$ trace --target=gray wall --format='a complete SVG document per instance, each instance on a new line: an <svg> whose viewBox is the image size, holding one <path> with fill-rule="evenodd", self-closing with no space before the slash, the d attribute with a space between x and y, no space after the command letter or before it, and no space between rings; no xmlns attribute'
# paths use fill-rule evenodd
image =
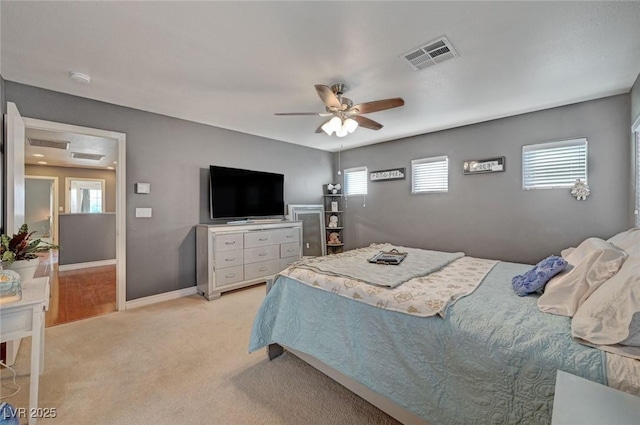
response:
<svg viewBox="0 0 640 425"><path fill-rule="evenodd" d="M133 299L188 287L195 285L195 226L206 218L207 190L203 172L211 164L281 173L285 174L285 203L320 203L323 185L330 180L332 157L330 153L124 107L5 81L5 100L16 103L22 116L127 133L127 301ZM134 219L135 207L153 207L153 218ZM135 182L151 182L151 195L134 194Z"/></svg>
<svg viewBox="0 0 640 425"><path fill-rule="evenodd" d="M64 265L116 259L116 214L112 213L99 214L95 213L59 214L59 244L62 248L59 252L59 264Z"/></svg>
<svg viewBox="0 0 640 425"><path fill-rule="evenodd" d="M50 206L51 190L52 183L50 180L32 179L25 179L25 222L28 226L29 230L37 233L33 236L40 237L51 237L50 230L51 232L49 218L51 214Z"/></svg>
<svg viewBox="0 0 640 425"><path fill-rule="evenodd" d="M25 167L25 175L58 177L58 196L59 206L65 208L66 198L69 192L65 186L65 177L74 178L105 179L105 199L104 212L115 212L116 208L116 178L115 171L103 169L64 167L27 164Z"/></svg>
<svg viewBox="0 0 640 425"><path fill-rule="evenodd" d="M345 243L347 248L365 246L373 242L388 241L403 245L448 251L464 251L467 255L528 263L532 263L592 236L607 238L628 227L629 159L630 96L626 94L502 119L355 149L342 152L342 168L365 166L371 171L405 166L409 174L407 180L370 183L365 208L360 197L349 198L345 215ZM523 145L585 136L588 140L588 181L593 194L585 201L575 201L568 189L522 190L521 150ZM410 160L437 155L449 155L449 193L410 195ZM490 158L497 156L506 156L506 172L478 175L462 175L462 160Z"/></svg>

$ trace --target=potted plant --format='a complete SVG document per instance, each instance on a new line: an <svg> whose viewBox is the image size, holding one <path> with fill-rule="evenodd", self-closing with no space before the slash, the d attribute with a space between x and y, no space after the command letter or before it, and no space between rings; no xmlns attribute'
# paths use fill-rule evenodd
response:
<svg viewBox="0 0 640 425"><path fill-rule="evenodd" d="M38 265L38 253L42 253L47 252L51 249L59 249L59 246L50 243L44 242L40 239L30 239L35 232L29 233L27 224L23 224L17 233L10 237L6 234L0 235L0 259L3 268L11 269L19 273L24 281L32 279Z"/></svg>

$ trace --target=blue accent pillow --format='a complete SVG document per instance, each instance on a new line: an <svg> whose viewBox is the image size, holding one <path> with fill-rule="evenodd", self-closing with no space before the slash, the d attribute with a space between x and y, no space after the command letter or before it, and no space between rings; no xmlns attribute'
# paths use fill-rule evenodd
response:
<svg viewBox="0 0 640 425"><path fill-rule="evenodd" d="M512 284L517 295L522 296L535 292L541 292L548 281L554 276L562 271L567 265L567 261L561 257L552 255L539 262L536 266L522 275L515 276L512 280Z"/></svg>

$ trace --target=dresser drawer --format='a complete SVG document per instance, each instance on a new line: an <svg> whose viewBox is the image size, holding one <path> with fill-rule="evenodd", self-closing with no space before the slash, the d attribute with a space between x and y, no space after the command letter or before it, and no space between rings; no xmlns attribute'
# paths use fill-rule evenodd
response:
<svg viewBox="0 0 640 425"><path fill-rule="evenodd" d="M234 233L232 234L223 234L215 236L215 252L235 250L243 248L243 233Z"/></svg>
<svg viewBox="0 0 640 425"><path fill-rule="evenodd" d="M280 271L284 270L294 263L300 259L298 256L294 257L280 258Z"/></svg>
<svg viewBox="0 0 640 425"><path fill-rule="evenodd" d="M282 229L278 231L278 238L280 243L286 243L298 241L300 240L300 232L298 228L290 228L286 229Z"/></svg>
<svg viewBox="0 0 640 425"><path fill-rule="evenodd" d="M257 263L245 264L244 268L245 276L245 280L253 279L259 277L272 275L281 271L280 266L280 258L275 260L265 261Z"/></svg>
<svg viewBox="0 0 640 425"><path fill-rule="evenodd" d="M216 287L220 287L225 285L229 285L244 280L243 271L243 266L238 266L221 269L216 271Z"/></svg>
<svg viewBox="0 0 640 425"><path fill-rule="evenodd" d="M246 249L244 251L244 263L247 264L258 262L261 262L274 259L278 259L280 256L280 245L271 245L262 247Z"/></svg>
<svg viewBox="0 0 640 425"><path fill-rule="evenodd" d="M283 258L288 257L299 256L300 250L300 246L299 242L293 242L289 243L284 243L280 245L280 257Z"/></svg>
<svg viewBox="0 0 640 425"><path fill-rule="evenodd" d="M240 249L238 250L217 252L215 256L215 263L216 269L221 269L236 266L244 264L243 263L244 250Z"/></svg>
<svg viewBox="0 0 640 425"><path fill-rule="evenodd" d="M277 229L272 231L264 231L246 232L244 235L244 248L251 248L264 246L278 244L280 243L277 237L278 233Z"/></svg>

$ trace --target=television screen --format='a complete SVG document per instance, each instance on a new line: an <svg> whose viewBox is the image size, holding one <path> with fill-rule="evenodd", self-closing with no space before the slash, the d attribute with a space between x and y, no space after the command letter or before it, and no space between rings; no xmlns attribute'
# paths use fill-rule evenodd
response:
<svg viewBox="0 0 640 425"><path fill-rule="evenodd" d="M284 216L284 175L280 174L214 166L210 166L210 206L211 218L239 218Z"/></svg>

